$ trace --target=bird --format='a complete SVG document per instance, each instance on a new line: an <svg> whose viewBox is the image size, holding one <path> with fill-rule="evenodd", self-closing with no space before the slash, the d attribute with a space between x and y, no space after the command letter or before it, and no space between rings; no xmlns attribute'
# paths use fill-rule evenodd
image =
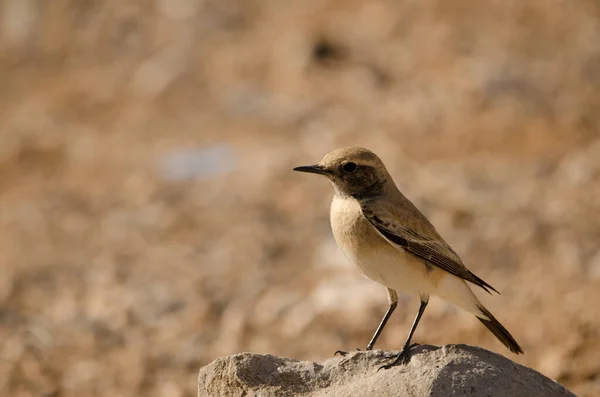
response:
<svg viewBox="0 0 600 397"><path fill-rule="evenodd" d="M506 328L486 309L473 292L470 286L476 286L491 294L497 290L465 267L457 253L448 245L429 221L397 187L381 159L370 150L359 147L338 148L327 154L316 165L293 167L294 171L318 174L327 177L333 186L335 192L330 209L330 221L335 241L350 262L356 266L363 275L387 288L388 308L365 350L372 350L383 329L397 306L398 291L419 296L420 306L403 347L390 363L379 368L386 369L408 362L412 338L431 296L436 296L474 315L503 344L513 353L522 354L523 350Z"/></svg>

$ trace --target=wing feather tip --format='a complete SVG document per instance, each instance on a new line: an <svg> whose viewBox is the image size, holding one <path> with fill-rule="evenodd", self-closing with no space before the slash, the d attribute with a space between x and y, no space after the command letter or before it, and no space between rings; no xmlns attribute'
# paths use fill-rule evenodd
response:
<svg viewBox="0 0 600 397"><path fill-rule="evenodd" d="M492 296L491 290L501 296L500 292L488 283L474 274L470 272L471 274L477 282L475 284L482 288L483 289Z"/></svg>

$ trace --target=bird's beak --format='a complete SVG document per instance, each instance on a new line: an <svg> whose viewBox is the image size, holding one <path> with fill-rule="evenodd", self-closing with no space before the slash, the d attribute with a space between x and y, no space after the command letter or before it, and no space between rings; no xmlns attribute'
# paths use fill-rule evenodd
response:
<svg viewBox="0 0 600 397"><path fill-rule="evenodd" d="M318 165L305 166L301 166L293 168L294 171L304 172L309 173L313 173L317 174L326 175L328 172L325 168L320 165L316 164Z"/></svg>

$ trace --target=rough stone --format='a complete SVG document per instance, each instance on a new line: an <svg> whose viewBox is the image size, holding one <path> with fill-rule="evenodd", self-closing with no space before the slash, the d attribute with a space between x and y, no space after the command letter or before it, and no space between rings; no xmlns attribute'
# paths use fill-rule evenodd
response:
<svg viewBox="0 0 600 397"><path fill-rule="evenodd" d="M477 347L462 345L449 345L441 347L425 345L412 348L410 363L387 370L377 370L393 356L394 352L381 350L353 352L344 357L332 357L321 364L312 362L251 353L243 353L217 359L200 370L198 381L198 397L229 396L254 396L258 397L283 396L347 397L360 396L435 397L460 396L511 397L565 397L574 395L560 384L531 369L515 363L503 356Z"/></svg>

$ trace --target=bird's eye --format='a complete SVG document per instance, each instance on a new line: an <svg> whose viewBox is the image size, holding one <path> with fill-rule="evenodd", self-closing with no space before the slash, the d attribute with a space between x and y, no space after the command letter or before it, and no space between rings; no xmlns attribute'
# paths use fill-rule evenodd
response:
<svg viewBox="0 0 600 397"><path fill-rule="evenodd" d="M358 167L356 163L350 162L348 162L343 165L342 169L346 172L350 173L354 172L357 168Z"/></svg>

